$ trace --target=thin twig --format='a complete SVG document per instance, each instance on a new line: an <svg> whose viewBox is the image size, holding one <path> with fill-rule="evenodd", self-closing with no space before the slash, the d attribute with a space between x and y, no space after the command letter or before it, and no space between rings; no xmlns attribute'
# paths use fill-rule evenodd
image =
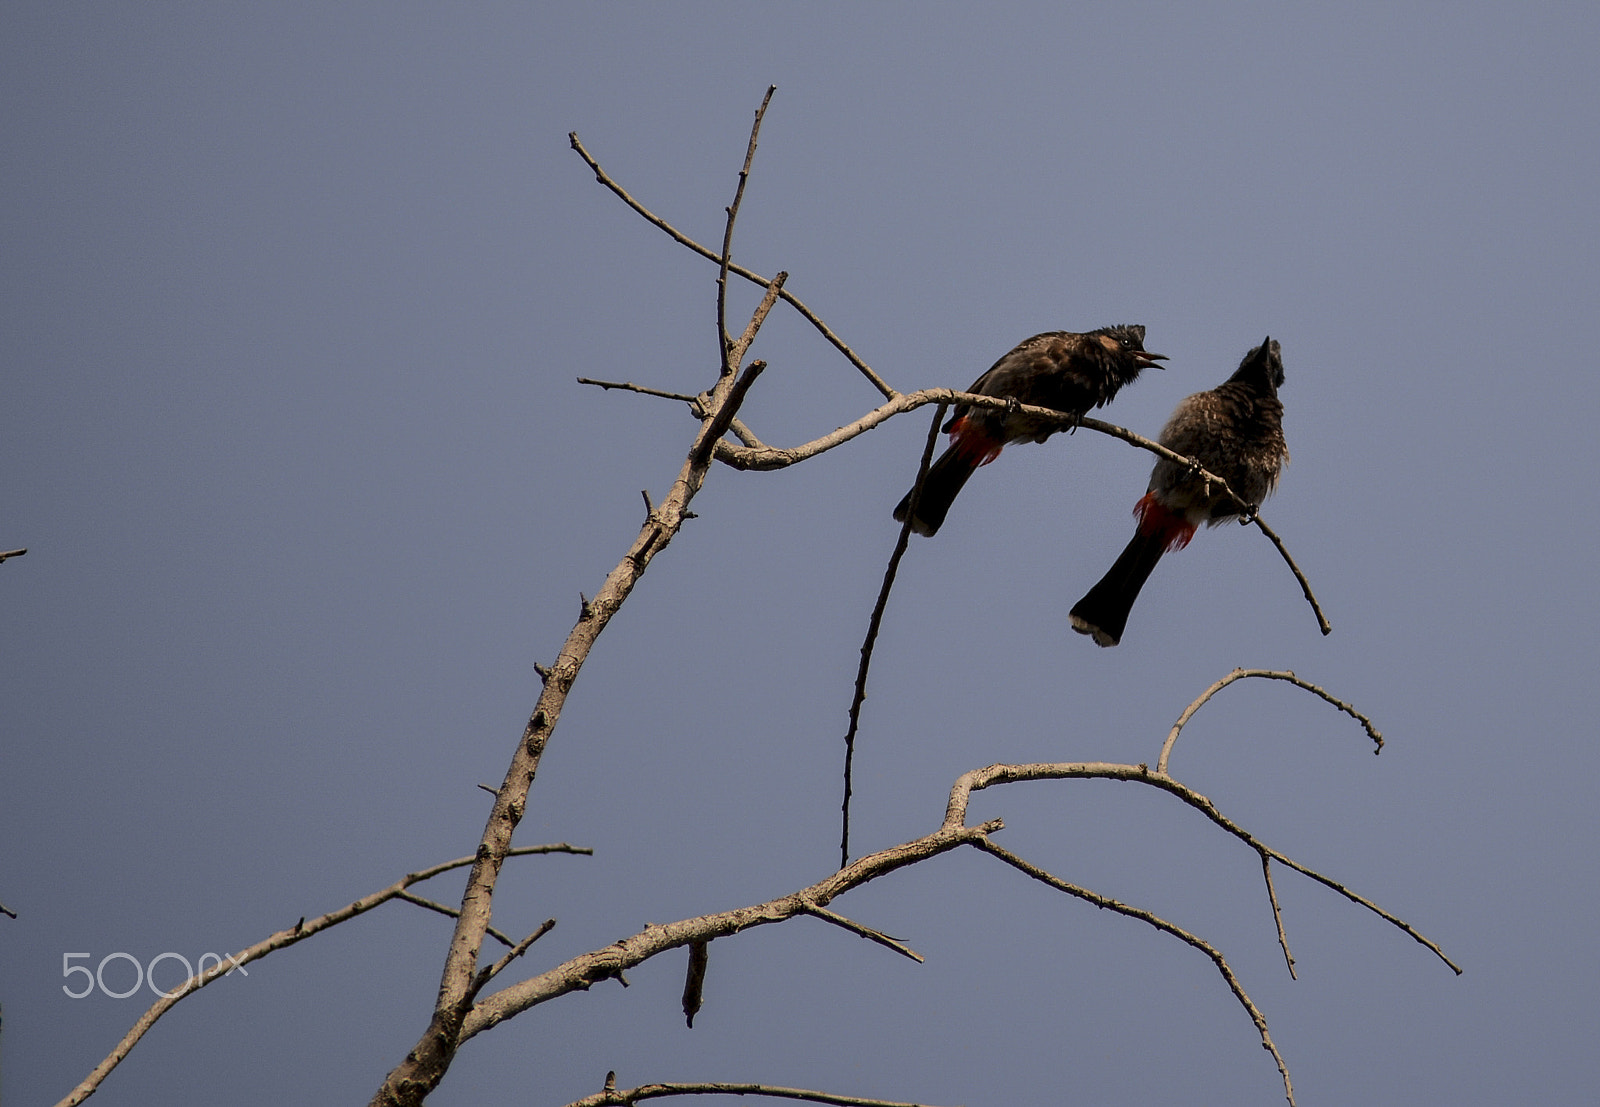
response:
<svg viewBox="0 0 1600 1107"><path fill-rule="evenodd" d="M693 405L701 403L700 397L686 394L655 389L630 382L614 382L581 377L576 378L578 383L600 387L605 390L620 389L657 397L681 401Z"/></svg>
<svg viewBox="0 0 1600 1107"><path fill-rule="evenodd" d="M1260 856L1265 884L1276 927L1281 949L1285 957L1287 969L1292 979L1296 979L1295 962L1289 947L1271 871L1271 856L1263 852Z"/></svg>
<svg viewBox="0 0 1600 1107"><path fill-rule="evenodd" d="M1287 1102L1293 1107L1295 1101L1291 1079L1286 1063L1270 1035L1265 1018L1247 994L1223 955L1208 942L1144 909L1127 905L1061 879L984 838L971 843L977 848L989 853L1036 880L1065 893L1095 905L1141 921L1182 941L1206 955L1213 963L1258 1030L1262 1045L1274 1058L1282 1079Z"/></svg>
<svg viewBox="0 0 1600 1107"><path fill-rule="evenodd" d="M395 897L451 918L458 918L460 913L458 909L422 897L408 891L402 891ZM492 926L487 928L485 932L507 947L514 947L515 943L505 934Z"/></svg>
<svg viewBox="0 0 1600 1107"><path fill-rule="evenodd" d="M731 337L726 330L726 304L727 278L731 256L732 236L753 161L762 120L777 86L773 85L768 88L761 104L756 112L733 203L726 209L727 217L719 262L718 289L716 310L721 374L725 376L732 373L737 366L730 358Z"/></svg>
<svg viewBox="0 0 1600 1107"><path fill-rule="evenodd" d="M925 959L906 944L882 932L866 926L839 914L814 904L802 905L804 912L884 946L919 963L923 963Z"/></svg>
<svg viewBox="0 0 1600 1107"><path fill-rule="evenodd" d="M1320 631L1325 636L1331 633L1332 627L1320 606L1307 579L1281 539L1255 512L1248 517L1248 523L1255 525L1270 539L1300 585L1303 595L1312 608L1318 621Z"/></svg>
<svg viewBox="0 0 1600 1107"><path fill-rule="evenodd" d="M1170 755L1181 731L1197 711L1216 694L1229 685L1241 679L1258 678L1281 680L1292 684L1316 695L1359 722L1375 745L1375 753L1380 753L1384 745L1383 737L1370 718L1347 703L1333 696L1324 689L1299 678L1293 672L1237 668L1208 688L1187 707L1172 727L1162 747L1157 763L1157 772L1167 773Z"/></svg>
<svg viewBox="0 0 1600 1107"><path fill-rule="evenodd" d="M649 222L681 244L709 260L720 263L720 255L686 236L670 224L644 207L606 173L583 146L576 132L571 132L568 137L572 147L595 174L598 181ZM783 290L780 297L798 312L816 329L885 397L894 397L897 393L835 334L818 316L793 294ZM764 285L769 283L768 279L742 266L730 262L728 271L754 283Z"/></svg>
<svg viewBox="0 0 1600 1107"><path fill-rule="evenodd" d="M910 530L947 406L941 403L937 408L920 461L913 488L910 506L888 563L860 653L860 657L845 739L844 785L840 855L840 868L849 863L849 838L855 740L858 730L860 713L866 694L867 679L874 647L888 599L901 560L908 547Z"/></svg>
<svg viewBox="0 0 1600 1107"><path fill-rule="evenodd" d="M627 382L614 382L582 377L577 377L578 383L600 387L605 390L616 389L684 402L691 406L691 412L698 418L704 418L704 397L660 390ZM728 427L739 438L745 447L760 449L768 448L739 418L733 418Z"/></svg>
<svg viewBox="0 0 1600 1107"><path fill-rule="evenodd" d="M0 903L0 913L14 920L18 918L17 913L8 908L4 905Z"/></svg>
<svg viewBox="0 0 1600 1107"><path fill-rule="evenodd" d="M520 957L537 941L550 931L556 924L556 919L550 918L513 947L495 963L480 969L474 982L474 992L481 991L482 987L504 970L514 960Z"/></svg>
<svg viewBox="0 0 1600 1107"><path fill-rule="evenodd" d="M460 858L408 874L393 884L335 911L310 919L302 919L291 928L278 932L192 977L151 1005L111 1052L56 1107L74 1107L89 1097L163 1014L178 1002L218 979L253 962L401 896L408 887L454 869L472 865L475 857ZM592 848L558 844L513 848L506 856L517 856L551 853L592 854Z"/></svg>
<svg viewBox="0 0 1600 1107"><path fill-rule="evenodd" d="M606 1088L601 1092L573 1102L566 1107L627 1107L642 1100L662 1097L696 1095L755 1096L796 1100L847 1107L929 1107L929 1105L904 1101L889 1101L772 1085L735 1083L654 1083L627 1089L616 1089L613 1074L609 1074Z"/></svg>
<svg viewBox="0 0 1600 1107"><path fill-rule="evenodd" d="M28 551L26 547L7 551L0 552L0 563L8 559L25 555Z"/></svg>

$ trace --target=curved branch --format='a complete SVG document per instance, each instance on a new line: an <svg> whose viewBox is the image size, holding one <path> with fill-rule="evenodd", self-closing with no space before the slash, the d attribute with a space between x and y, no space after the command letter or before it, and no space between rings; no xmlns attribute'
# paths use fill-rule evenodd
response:
<svg viewBox="0 0 1600 1107"><path fill-rule="evenodd" d="M901 561L908 548L911 527L947 407L941 403L936 409L919 464L908 509L886 569L860 653L860 657L845 739L844 782L842 806L840 860L841 868L849 863L850 814L853 789L853 763L855 744L873 651L889 596Z"/></svg>
<svg viewBox="0 0 1600 1107"><path fill-rule="evenodd" d="M642 1100L669 1096L706 1095L762 1096L850 1107L929 1107L922 1104L900 1101L891 1101L850 1096L811 1090L759 1084L714 1083L654 1083L627 1089L616 1089L615 1074L609 1073L603 1091L573 1102L566 1107L628 1107Z"/></svg>
<svg viewBox="0 0 1600 1107"><path fill-rule="evenodd" d="M1222 954L1208 942L1144 909L1131 906L1063 880L1013 854L986 838L975 843L976 847L994 856L1036 880L1065 893L1116 913L1145 922L1160 931L1177 938L1206 955L1213 963L1258 1030L1263 1047L1273 1056L1283 1082L1285 1096L1291 1107L1296 1103L1286 1062L1271 1038L1265 1018L1252 1001Z"/></svg>
<svg viewBox="0 0 1600 1107"><path fill-rule="evenodd" d="M1316 695L1358 721L1375 744L1375 754L1380 753L1384 745L1383 737L1370 718L1347 703L1333 696L1324 689L1299 678L1291 671L1278 671L1236 668L1208 688L1187 707L1173 726L1161 749L1157 764L1157 772L1166 773L1171 752L1182 729L1199 709L1222 689L1239 680L1249 678L1260 678L1286 681Z"/></svg>
<svg viewBox="0 0 1600 1107"><path fill-rule="evenodd" d="M105 1059L56 1106L72 1107L88 1098L161 1016L178 1002L218 979L244 966L366 912L392 899L407 898L406 889L415 884L454 869L472 865L474 857L463 857L408 874L393 884L336 910L309 920L303 918L293 927L276 933L217 964L205 972L196 974L152 1004ZM514 848L507 856L521 856L556 852L592 855L592 848L558 844Z"/></svg>
<svg viewBox="0 0 1600 1107"><path fill-rule="evenodd" d="M1168 792L1207 817L1210 821L1261 855L1276 860L1379 916L1431 951L1458 975L1463 971L1443 951L1439 945L1396 916L1329 877L1298 862L1266 844L1221 813L1212 800L1165 774L1151 770L1147 765L1087 762L1071 763L995 764L963 774L952 788L947 805L945 827L963 824L971 793L990 787L1017 782L1063 779L1107 779L1146 784Z"/></svg>
<svg viewBox="0 0 1600 1107"><path fill-rule="evenodd" d="M744 470L767 470L787 467L838 446L883 423L894 416L929 403L948 403L976 407L1009 408L1038 419L1058 421L1063 429L1082 427L1117 439L1188 468L1193 460L1121 426L1085 416L1080 418L1048 408L1025 405L1012 405L1008 399L938 388L898 394L851 423L800 446L787 448L737 446L718 441L715 458L734 468ZM1272 542L1300 586L1324 636L1332 629L1307 579L1280 538L1260 517L1257 506L1243 499L1223 478L1201 467L1194 475L1222 489L1240 510L1242 522L1256 525Z"/></svg>

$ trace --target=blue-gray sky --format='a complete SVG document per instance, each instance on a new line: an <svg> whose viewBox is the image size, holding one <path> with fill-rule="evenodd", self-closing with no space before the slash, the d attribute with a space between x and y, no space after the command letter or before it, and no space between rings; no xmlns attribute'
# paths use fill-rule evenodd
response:
<svg viewBox="0 0 1600 1107"><path fill-rule="evenodd" d="M1349 719L1282 684L1230 687L1189 727L1172 769L1270 842L1412 921L1466 967L1459 979L1410 939L1304 879L1278 878L1300 980L1286 979L1253 855L1165 797L1107 783L1028 785L980 795L972 815L1007 820L1002 843L1064 876L1157 912L1220 945L1265 1013L1306 1104L1577 1102L1591 1094L1596 1013L1595 491L1597 12L1578 4L632 5L11 5L0 16L1 546L30 552L0 567L0 903L0 1069L8 1103L54 1102L112 1047L145 1002L63 995L63 953L225 953L474 846L497 781L583 593L592 594L674 475L696 427L678 404L577 386L581 374L696 392L714 376L714 270L626 211L567 149L570 129L637 197L702 241L716 241L760 93L776 83L735 252L797 293L897 388L965 385L1015 341L1039 330L1142 321L1171 366L1132 385L1105 416L1151 434L1182 395L1217 384L1265 333L1283 343L1290 466L1266 513L1308 573L1336 629L1324 639L1275 553L1255 531L1218 529L1161 565L1115 651L1069 633L1065 612L1125 541L1149 457L1090 433L1012 449L974 479L938 538L913 544L880 640L857 760L856 849L876 849L932 830L956 775L994 761L1151 760L1183 705L1235 665L1291 669L1369 712L1390 742L1379 758ZM495 923L516 933L557 917L526 972L659 922L762 900L816 881L836 863L838 771L856 653L927 425L919 413L792 471L712 474L692 523L657 561L589 661L550 746L517 841L592 845L596 855L514 861L502 882ZM1277 1073L1211 965L1148 927L1066 900L975 854L900 873L836 905L927 955L920 966L811 920L716 942L696 1029L681 1025L681 956L532 1012L470 1043L431 1103L564 1103L618 1079L761 1081L936 1103L1281 1103ZM275 956L179 1005L101 1089L105 1104L362 1102L425 1026L449 921L400 903ZM753 352L771 363L743 414L767 442L797 444L867 411L877 396L803 321L779 309Z"/></svg>

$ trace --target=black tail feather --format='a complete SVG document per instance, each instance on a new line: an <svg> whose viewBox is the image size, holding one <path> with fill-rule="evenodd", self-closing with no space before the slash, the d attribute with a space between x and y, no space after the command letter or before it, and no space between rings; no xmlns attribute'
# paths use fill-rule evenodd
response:
<svg viewBox="0 0 1600 1107"><path fill-rule="evenodd" d="M978 466L980 460L972 457L972 451L958 444L949 448L935 461L926 474L911 527L918 534L931 537L939 530L953 501ZM905 522L913 493L908 492L895 509L893 514L896 521Z"/></svg>
<svg viewBox="0 0 1600 1107"><path fill-rule="evenodd" d="M1102 648L1119 644L1130 611L1142 587L1168 547L1167 540L1161 536L1136 533L1111 568L1070 611L1069 620L1074 630L1091 636Z"/></svg>

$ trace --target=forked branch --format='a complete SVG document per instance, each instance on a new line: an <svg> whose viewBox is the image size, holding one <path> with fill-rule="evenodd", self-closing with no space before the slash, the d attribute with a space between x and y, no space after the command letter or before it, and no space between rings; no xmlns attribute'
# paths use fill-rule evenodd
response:
<svg viewBox="0 0 1600 1107"><path fill-rule="evenodd" d="M707 259L720 264L721 258L719 254L695 241L643 206L607 174L583 146L576 132L571 132L568 137L572 147L595 174L597 181L609 189L646 220L692 251ZM815 328L885 397L894 397L895 391L807 306L791 293L785 291L780 296ZM768 279L741 265L730 261L728 271L753 283L765 285L770 283Z"/></svg>
<svg viewBox="0 0 1600 1107"><path fill-rule="evenodd" d="M88 1098L163 1014L181 1000L219 979L278 950L294 945L324 930L349 920L393 899L409 899L408 887L443 873L470 865L474 858L463 857L408 874L389 886L355 901L335 911L310 919L302 918L292 927L281 931L227 958L206 971L195 974L152 1004L105 1059L56 1106L72 1107ZM592 855L592 849L560 843L514 848L507 856L522 856L553 853ZM552 920L539 933L554 925Z"/></svg>

